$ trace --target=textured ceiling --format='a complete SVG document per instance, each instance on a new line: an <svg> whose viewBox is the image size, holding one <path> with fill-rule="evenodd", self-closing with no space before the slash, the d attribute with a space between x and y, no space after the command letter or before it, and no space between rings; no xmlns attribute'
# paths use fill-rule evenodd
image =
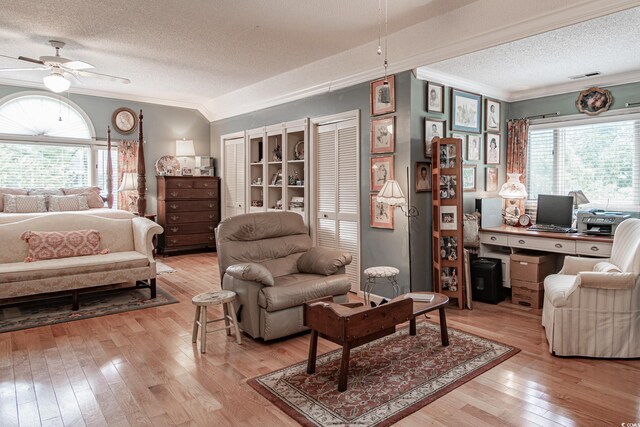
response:
<svg viewBox="0 0 640 427"><path fill-rule="evenodd" d="M623 75L637 81L640 77L640 6L595 19L451 59L426 66L421 71L434 71L442 76L448 76L495 88L496 92L503 92L508 99L523 99L533 95L540 95L557 92L556 88L564 88L573 81L568 77L593 72L601 72L603 76L591 79L587 78L575 81L577 86L587 86L592 82L604 83L611 82L618 82Z"/></svg>
<svg viewBox="0 0 640 427"><path fill-rule="evenodd" d="M0 0L0 55L35 57L54 54L47 42L50 38L67 42L62 56L91 63L97 72L130 78L132 84L126 85L84 78L81 83L73 82L71 92L196 107L211 120L222 118L375 78L382 73L381 58L375 55L378 35L376 0L164 0L145 1L113 0L90 1L83 0ZM389 48L390 72L397 72L438 61L598 16L639 4L635 0L437 0L389 0ZM42 88L42 72L0 73L0 83ZM25 65L22 61L0 58L0 69ZM611 30L607 28L593 31L603 37Z"/></svg>

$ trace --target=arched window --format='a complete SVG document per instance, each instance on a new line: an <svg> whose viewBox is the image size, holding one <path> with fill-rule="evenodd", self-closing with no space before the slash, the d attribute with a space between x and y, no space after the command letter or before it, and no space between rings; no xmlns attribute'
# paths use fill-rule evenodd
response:
<svg viewBox="0 0 640 427"><path fill-rule="evenodd" d="M5 134L29 136L81 139L90 140L95 134L88 117L77 107L61 97L57 98L40 94L31 94L14 97L4 102L0 107L0 133Z"/></svg>
<svg viewBox="0 0 640 427"><path fill-rule="evenodd" d="M105 189L106 148L104 143L96 142L94 129L87 115L76 105L63 97L54 96L39 92L22 92L0 100L0 187L21 188L55 188L78 187L97 185ZM114 150L113 159L118 158ZM114 169L118 162L114 160Z"/></svg>

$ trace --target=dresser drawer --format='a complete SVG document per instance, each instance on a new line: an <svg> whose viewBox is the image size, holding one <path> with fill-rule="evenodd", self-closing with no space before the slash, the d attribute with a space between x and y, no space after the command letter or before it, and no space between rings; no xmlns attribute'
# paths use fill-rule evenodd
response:
<svg viewBox="0 0 640 427"><path fill-rule="evenodd" d="M574 241L559 239L552 239L536 237L518 236L508 236L508 246L526 249L537 250L560 253L575 254L576 252L576 242Z"/></svg>
<svg viewBox="0 0 640 427"><path fill-rule="evenodd" d="M193 182L193 188L202 189L211 189L215 191L217 191L218 187L218 180L212 179L198 179Z"/></svg>
<svg viewBox="0 0 640 427"><path fill-rule="evenodd" d="M171 179L166 179L166 188L169 189L185 189L194 188L194 181L193 179L175 178L169 178Z"/></svg>
<svg viewBox="0 0 640 427"><path fill-rule="evenodd" d="M172 235L185 234L205 233L210 233L214 232L215 228L214 223L200 223L178 224L170 224L165 227L165 234L168 236Z"/></svg>
<svg viewBox="0 0 640 427"><path fill-rule="evenodd" d="M479 235L480 241L481 243L499 245L507 245L508 241L508 235L498 233L480 232Z"/></svg>
<svg viewBox="0 0 640 427"><path fill-rule="evenodd" d="M597 242L581 241L577 241L576 244L576 253L582 255L597 257L603 257L607 258L611 255L612 243Z"/></svg>
<svg viewBox="0 0 640 427"><path fill-rule="evenodd" d="M166 216L166 224L180 224L200 222L217 223L218 221L218 216L217 212L205 211L201 212L184 212L168 213Z"/></svg>
<svg viewBox="0 0 640 427"><path fill-rule="evenodd" d="M166 211L170 213L175 212L205 211L217 211L218 207L218 202L212 200L192 201L187 201L177 200L173 201L165 201Z"/></svg>
<svg viewBox="0 0 640 427"><path fill-rule="evenodd" d="M208 234L193 234L189 235L169 236L165 236L164 239L165 247L170 248L181 246L200 245L215 245L215 235L212 233Z"/></svg>
<svg viewBox="0 0 640 427"><path fill-rule="evenodd" d="M213 199L217 198L217 191L214 189L167 189L165 197L166 197L166 200L179 199Z"/></svg>

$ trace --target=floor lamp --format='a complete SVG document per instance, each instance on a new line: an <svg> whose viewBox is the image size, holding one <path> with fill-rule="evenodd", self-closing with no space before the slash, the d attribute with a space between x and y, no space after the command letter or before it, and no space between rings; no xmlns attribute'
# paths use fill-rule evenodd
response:
<svg viewBox="0 0 640 427"><path fill-rule="evenodd" d="M393 180L387 180L379 192L376 199L379 202L387 204L391 207L399 207L406 217L408 222L407 227L409 250L409 278L410 292L413 292L412 279L411 233L410 229L411 219L419 216L419 212L417 208L411 205L411 200L410 198L411 192L408 188L408 198L405 197L397 181ZM407 166L407 184L409 187L409 169Z"/></svg>

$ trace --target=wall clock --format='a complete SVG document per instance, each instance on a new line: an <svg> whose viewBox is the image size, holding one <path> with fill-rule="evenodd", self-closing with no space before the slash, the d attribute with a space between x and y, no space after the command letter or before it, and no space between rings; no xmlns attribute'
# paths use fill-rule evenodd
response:
<svg viewBox="0 0 640 427"><path fill-rule="evenodd" d="M128 108L123 107L114 111L112 118L112 123L115 128L119 133L124 135L132 133L136 130L138 123L138 118L134 111Z"/></svg>

